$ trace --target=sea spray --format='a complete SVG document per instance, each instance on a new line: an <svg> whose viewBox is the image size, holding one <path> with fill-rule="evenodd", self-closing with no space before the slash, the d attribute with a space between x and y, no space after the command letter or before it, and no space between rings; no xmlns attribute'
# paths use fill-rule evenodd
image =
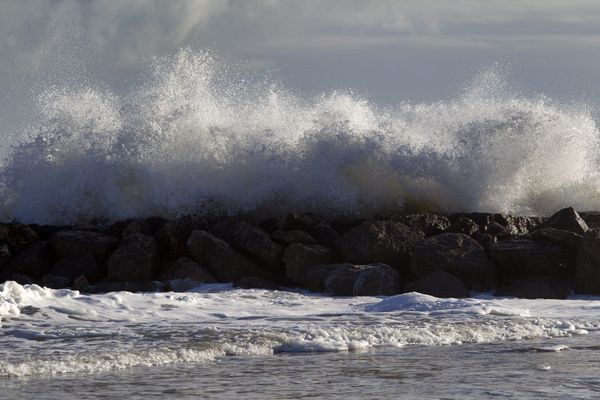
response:
<svg viewBox="0 0 600 400"><path fill-rule="evenodd" d="M151 78L125 97L91 85L47 88L38 98L39 120L9 152L0 177L0 218L28 222L63 224L101 217L113 220L132 216L198 214L226 214L267 209L272 213L290 210L364 214L383 213L401 208L447 211L493 211L545 215L570 204L579 209L598 209L600 205L599 176L599 133L591 114L585 105L561 104L542 96L528 98L508 89L501 73L494 69L480 74L454 99L427 104L404 103L395 107L381 108L347 91L326 93L306 100L274 81L246 79L210 53L184 49L172 58L156 61Z"/></svg>

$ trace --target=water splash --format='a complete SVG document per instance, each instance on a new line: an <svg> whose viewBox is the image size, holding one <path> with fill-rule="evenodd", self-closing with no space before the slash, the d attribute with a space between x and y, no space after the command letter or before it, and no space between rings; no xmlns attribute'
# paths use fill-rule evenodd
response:
<svg viewBox="0 0 600 400"><path fill-rule="evenodd" d="M402 104L394 108L380 108L349 92L330 92L308 100L295 95L277 82L249 80L209 52L180 51L175 57L156 61L152 77L128 96L119 96L91 86L75 88L50 87L39 98L40 124L11 150L0 176L0 218L42 223L69 223L100 216L112 219L155 214L162 215L228 213L265 209L280 212L290 209L336 213L371 213L406 207L452 211L496 211L544 215L569 204L581 209L598 209L600 204L599 156L599 132L589 110L583 105L561 104L542 96L527 97L513 91L496 68L480 74L456 99L428 104Z"/></svg>

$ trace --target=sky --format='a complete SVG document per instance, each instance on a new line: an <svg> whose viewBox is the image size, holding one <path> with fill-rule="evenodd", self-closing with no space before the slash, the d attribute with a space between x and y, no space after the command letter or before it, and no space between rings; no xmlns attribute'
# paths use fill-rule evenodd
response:
<svg viewBox="0 0 600 400"><path fill-rule="evenodd" d="M125 92L139 83L153 57L174 54L179 48L211 49L232 63L242 63L246 68L273 73L293 90L309 95L338 88L354 90L378 104L391 105L405 101L432 102L454 96L476 72L500 64L522 89L560 99L585 99L594 104L600 95L600 2L583 0L478 1L472 0L439 1L343 0L97 0L93 1L57 0L0 0L0 118L4 128L17 124L27 112L31 93L46 85L71 83L84 80L103 85L116 92Z"/></svg>

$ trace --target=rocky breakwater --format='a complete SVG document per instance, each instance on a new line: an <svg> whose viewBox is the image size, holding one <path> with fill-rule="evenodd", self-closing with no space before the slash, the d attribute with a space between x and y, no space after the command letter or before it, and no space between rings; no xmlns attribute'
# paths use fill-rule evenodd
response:
<svg viewBox="0 0 600 400"><path fill-rule="evenodd" d="M170 221L156 217L122 221L109 225L94 224L79 226L46 226L12 223L0 224L0 281L13 280L23 284L34 283L54 288L71 288L87 292L185 290L201 283L230 282L236 287L273 289L298 287L337 295L388 295L416 291L440 297L467 297L470 291L493 291L495 295L531 298L565 298L572 293L600 295L600 212L577 212L572 208L566 208L547 218L516 216L489 213L431 214L409 214L390 219L327 218L312 214L291 213L261 221L251 215L199 220L188 217Z"/></svg>

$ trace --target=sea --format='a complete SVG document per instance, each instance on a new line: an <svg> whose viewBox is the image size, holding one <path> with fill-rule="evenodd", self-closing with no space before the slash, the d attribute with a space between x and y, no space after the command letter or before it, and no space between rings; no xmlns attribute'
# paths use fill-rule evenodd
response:
<svg viewBox="0 0 600 400"><path fill-rule="evenodd" d="M495 298L482 292L466 299L441 299L415 292L386 297L333 297L308 292L247 289L235 289L227 284L204 284L184 292L83 294L69 289L57 290L8 282L0 284L0 398L12 399L151 398L214 398L291 399L304 398L361 399L392 398L415 399L555 398L598 399L600 388L600 298L577 298L565 300L534 300Z"/></svg>

